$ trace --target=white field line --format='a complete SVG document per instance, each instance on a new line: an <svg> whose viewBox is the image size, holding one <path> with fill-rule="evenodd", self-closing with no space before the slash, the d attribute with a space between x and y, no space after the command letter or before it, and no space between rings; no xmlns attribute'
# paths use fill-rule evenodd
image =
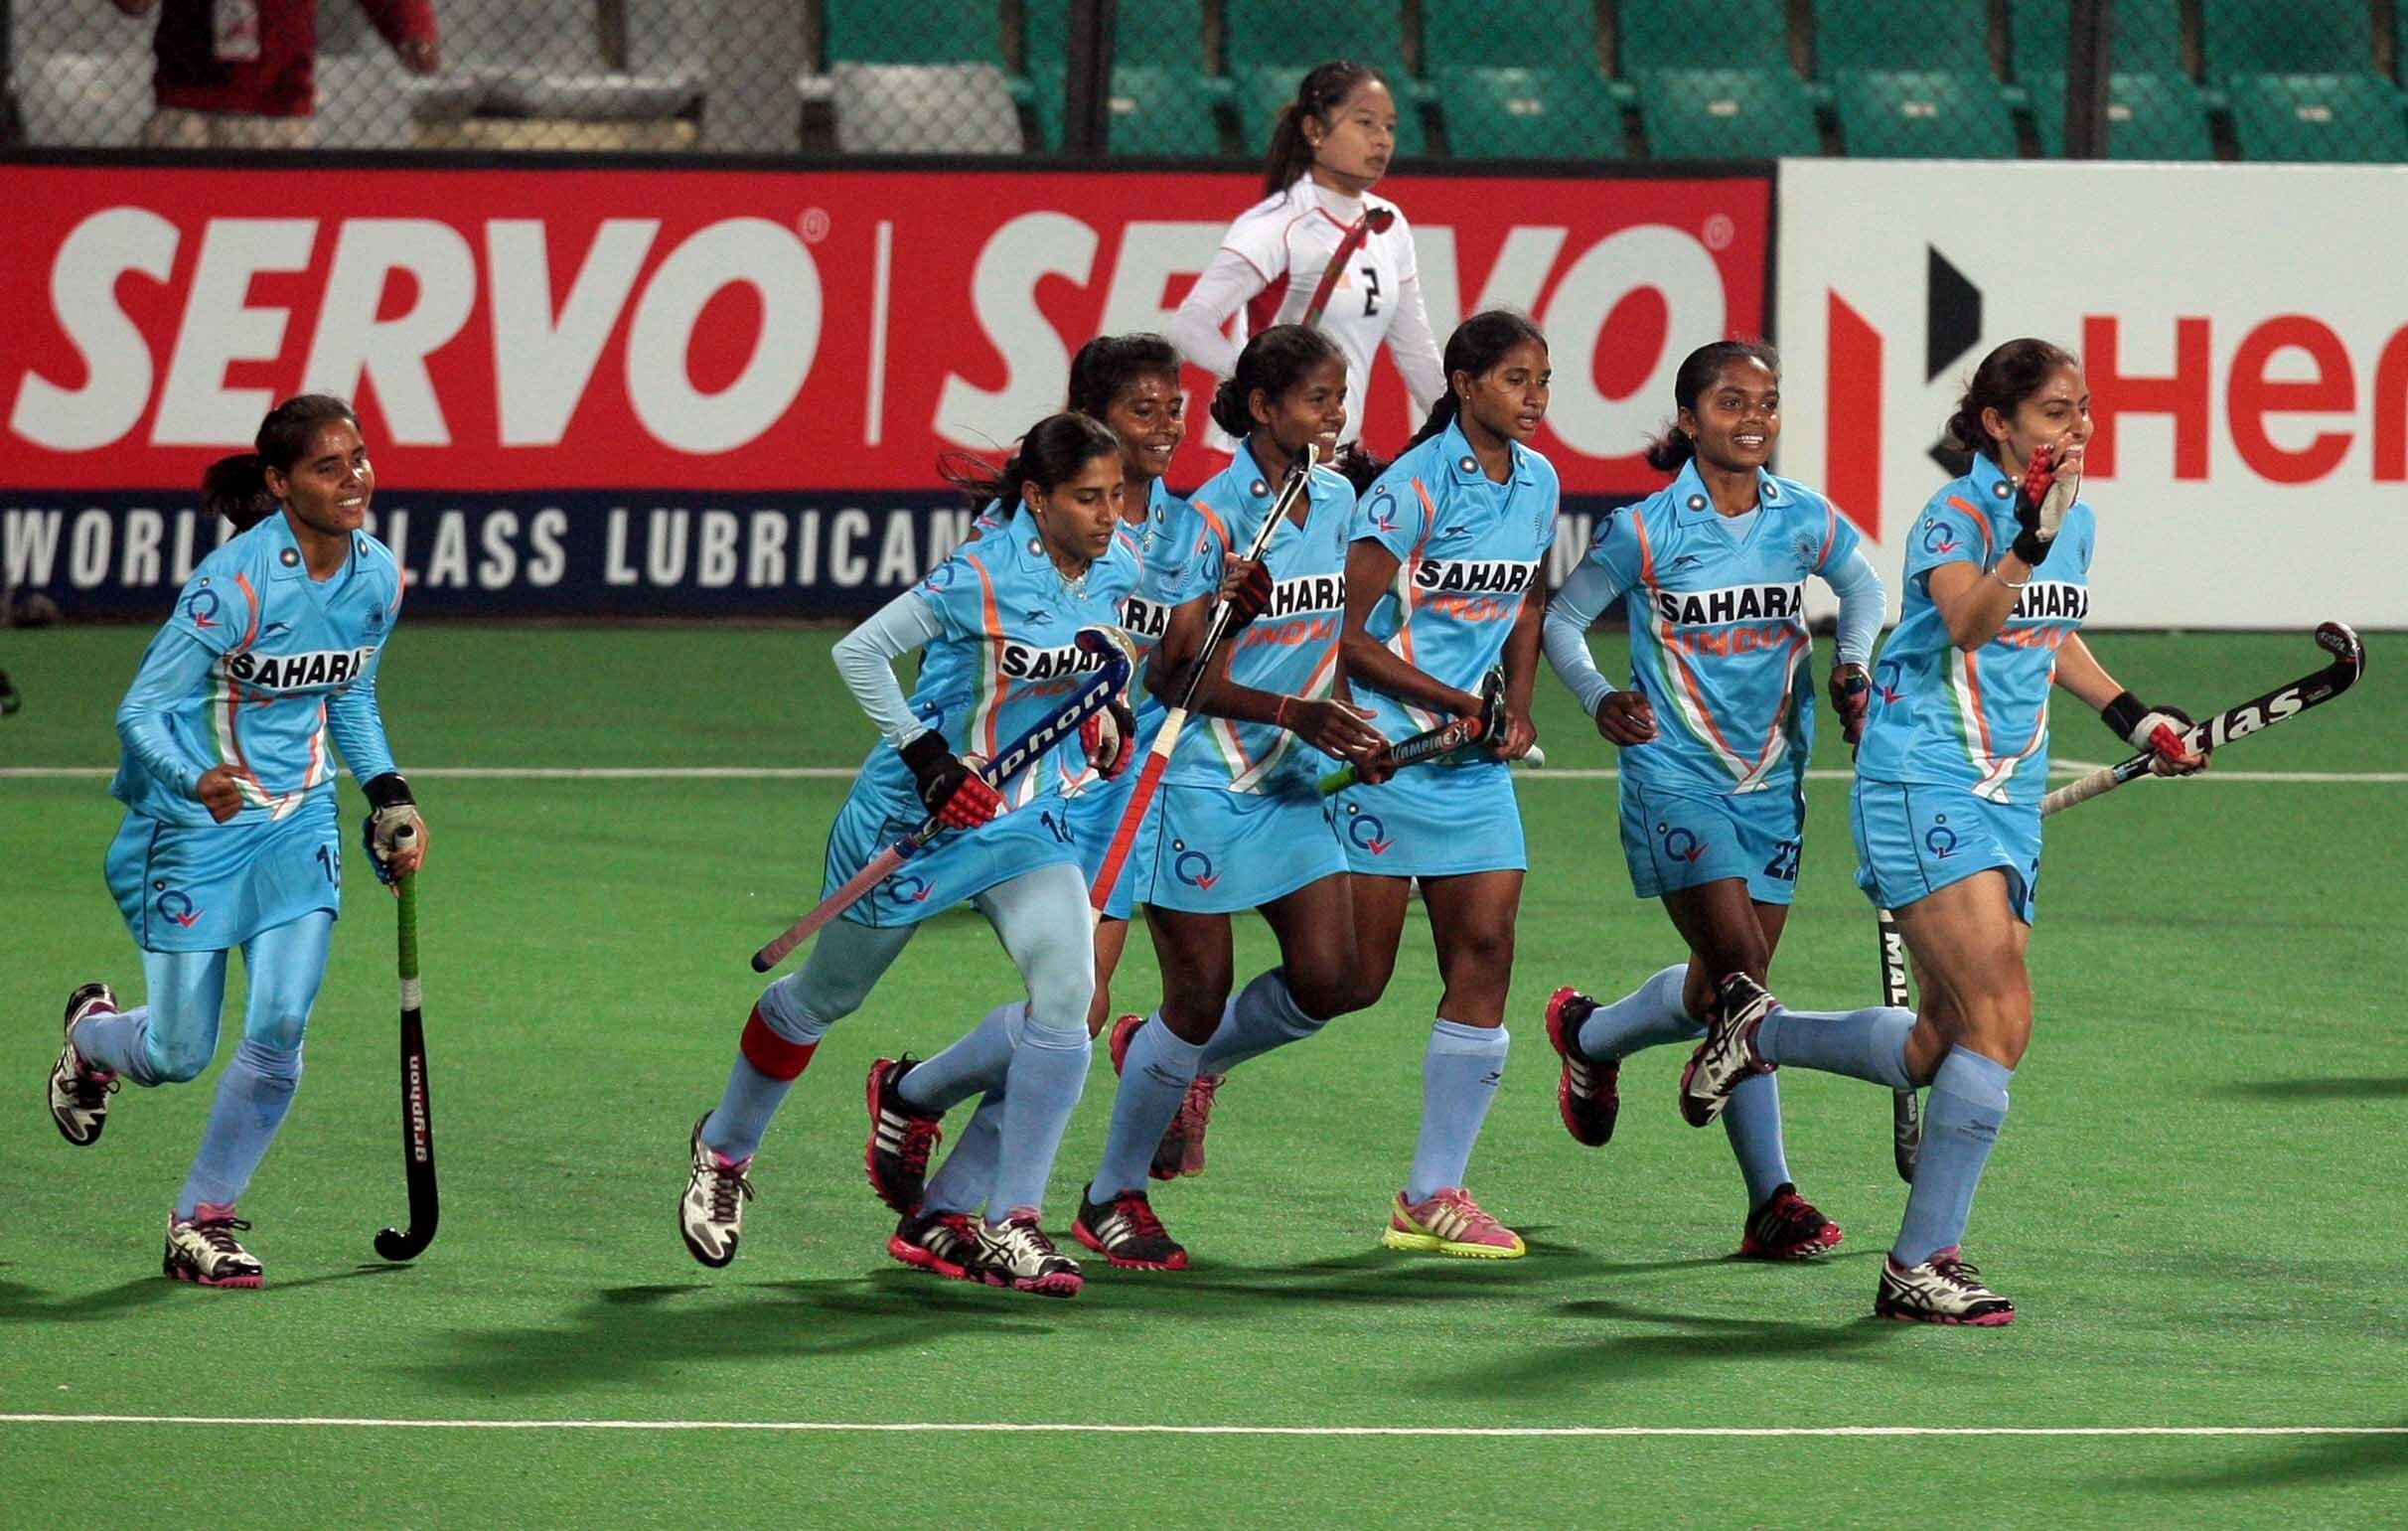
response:
<svg viewBox="0 0 2408 1531"><path fill-rule="evenodd" d="M572 780L684 781L699 780L811 780L849 781L858 774L858 767L763 767L739 766L643 767L411 767L405 774L414 779L487 780L505 781ZM2408 772L2210 771L2190 780L2201 783L2408 785ZM115 774L111 767L0 766L0 779L43 780L108 779ZM1622 774L1614 768L1551 768L1517 772L1516 781L1527 785L1557 781L1614 781ZM2093 763L2052 762L2049 776L2069 779L2097 768ZM1854 773L1840 770L1809 770L1809 781L1851 781Z"/></svg>
<svg viewBox="0 0 2408 1531"><path fill-rule="evenodd" d="M2015 1437L2051 1438L2245 1438L2408 1436L2408 1426L2227 1426L1941 1427L1919 1426L1739 1427L1593 1426L1534 1427L1176 1425L1109 1423L932 1422L804 1422L800 1421L437 1419L326 1417L242 1417L35 1413L0 1413L0 1425L170 1425L233 1428L784 1433L1135 1435L1289 1438L1587 1439L1610 1438L1743 1439L1783 1438L1864 1439Z"/></svg>

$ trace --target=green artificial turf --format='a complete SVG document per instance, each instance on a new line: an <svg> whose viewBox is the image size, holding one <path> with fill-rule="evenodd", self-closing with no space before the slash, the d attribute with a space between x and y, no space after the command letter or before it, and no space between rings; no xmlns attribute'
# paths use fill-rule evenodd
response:
<svg viewBox="0 0 2408 1531"><path fill-rule="evenodd" d="M414 1268L377 1265L370 1236L401 1216L391 906L356 855L296 1109L243 1205L267 1289L205 1293L158 1277L160 1226L208 1112L209 1087L120 1092L100 1145L65 1146L40 1103L66 992L96 976L139 997L139 965L99 875L117 814L100 776L0 775L0 1414L463 1420L1681 1429L2408 1425L2407 1307L2388 1269L2408 1165L2408 1026L2399 1012L2408 783L2325 780L2142 783L2051 823L2032 964L2038 1021L1967 1245L2020 1314L2004 1331L1949 1331L1871 1320L1875 1277L1905 1192L1890 1167L1886 1092L1795 1068L1780 1075L1798 1183L1849 1235L1833 1259L1778 1269L1733 1262L1744 1198L1721 1131L1681 1125L1670 1048L1629 1062L1615 1143L1589 1151L1563 1134L1539 1006L1558 983L1617 995L1680 954L1661 910L1629 896L1608 782L1564 774L1613 762L1551 681L1539 720L1554 767L1520 786L1534 861L1520 922L1512 1061L1469 1177L1483 1203L1530 1238L1527 1260L1485 1265L1387 1254L1376 1239L1411 1152L1435 980L1419 911L1385 1002L1231 1078L1211 1135L1211 1172L1156 1192L1193 1270L1136 1276L1090 1263L1087 1292L1064 1303L918 1277L881 1253L892 1222L863 1183L861 1072L879 1054L940 1048L1016 986L975 915L935 919L860 1013L831 1032L759 1154L741 1259L721 1273L694 1265L673 1226L691 1121L715 1100L757 981L744 959L813 900L841 778L455 778L433 768L850 767L871 739L828 669L825 631L415 627L398 635L380 682L387 724L431 825L421 936L444 1225ZM2408 1514L2408 1436L1863 1438L471 1431L320 1426L0 1423L0 1524L930 1524L952 1520L1237 1524L2364 1523ZM0 721L0 770L112 765L112 711L147 632L0 632L26 710ZM1803 876L1773 985L1793 1004L1846 1008L1878 997L1871 911L1852 883L1843 781L1814 781ZM2204 711L2319 664L2299 635L2101 635L2093 647L2134 689ZM2361 692L2225 752L2218 772L2390 772L2408 757L2408 697L2379 636ZM1108 1119L1113 1079L1102 1049L1055 1173L1048 1223L1064 1229ZM2119 748L2079 710L2058 717L2059 756L2112 759ZM1124 1009L1151 1004L1155 967L1139 933L1115 988ZM1272 957L1253 921L1241 924L1241 975Z"/></svg>

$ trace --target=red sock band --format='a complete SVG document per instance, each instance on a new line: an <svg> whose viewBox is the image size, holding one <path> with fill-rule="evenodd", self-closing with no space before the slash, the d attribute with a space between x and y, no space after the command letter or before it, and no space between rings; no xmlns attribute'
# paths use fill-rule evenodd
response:
<svg viewBox="0 0 2408 1531"><path fill-rule="evenodd" d="M764 1021L756 1004L750 1013L740 1041L741 1055L765 1076L778 1081L790 1081L800 1076L808 1066L818 1044L794 1042L782 1036Z"/></svg>

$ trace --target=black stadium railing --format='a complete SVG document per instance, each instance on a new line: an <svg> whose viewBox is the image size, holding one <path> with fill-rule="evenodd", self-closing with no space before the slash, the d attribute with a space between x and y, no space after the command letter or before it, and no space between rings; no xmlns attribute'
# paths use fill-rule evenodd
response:
<svg viewBox="0 0 2408 1531"><path fill-rule="evenodd" d="M2402 93L2408 0L0 0L0 141L25 146L693 151L723 154L1232 157L1256 155L1305 68L1326 56L1357 57L1385 71L1399 93L1401 154L1413 158L1624 160L1814 155L2408 162L2408 108Z"/></svg>

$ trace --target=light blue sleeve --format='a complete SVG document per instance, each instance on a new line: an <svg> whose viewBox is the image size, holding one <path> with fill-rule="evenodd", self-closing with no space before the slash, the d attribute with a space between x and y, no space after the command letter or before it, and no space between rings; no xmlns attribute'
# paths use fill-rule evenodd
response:
<svg viewBox="0 0 2408 1531"><path fill-rule="evenodd" d="M1586 633L1600 615L1623 594L1623 585L1609 567L1593 558L1583 560L1550 602L1543 626L1543 647L1552 668L1579 700L1583 712L1593 717L1600 701L1616 688L1598 671L1586 643Z"/></svg>
<svg viewBox="0 0 2408 1531"><path fill-rule="evenodd" d="M395 770L375 690L383 651L380 646L362 675L327 704L327 725L336 745L356 781L363 784Z"/></svg>
<svg viewBox="0 0 2408 1531"><path fill-rule="evenodd" d="M1886 614L1885 592L1881 578L1860 545L1853 545L1835 569L1827 564L1822 577L1840 599L1836 637L1837 662L1841 664L1869 665L1875 643Z"/></svg>
<svg viewBox="0 0 2408 1531"><path fill-rule="evenodd" d="M154 777L185 798L198 801L197 782L211 766L190 754L170 726L174 713L205 688L219 655L182 625L172 622L154 638L116 714L117 731L127 754Z"/></svg>
<svg viewBox="0 0 2408 1531"><path fill-rule="evenodd" d="M832 652L833 663L845 687L890 744L898 748L929 727L915 714L891 665L896 658L918 650L944 634L944 625L935 607L917 588L899 595L836 643Z"/></svg>

